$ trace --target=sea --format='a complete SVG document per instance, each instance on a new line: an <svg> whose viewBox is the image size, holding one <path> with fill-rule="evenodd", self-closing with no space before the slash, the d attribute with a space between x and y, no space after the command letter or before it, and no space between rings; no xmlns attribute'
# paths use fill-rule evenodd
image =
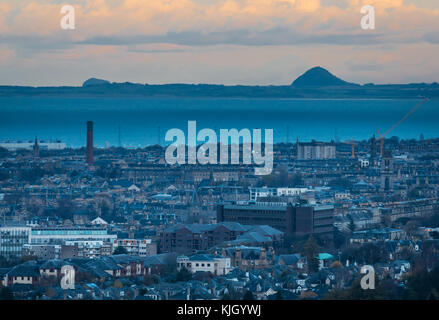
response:
<svg viewBox="0 0 439 320"><path fill-rule="evenodd" d="M421 100L387 100L333 99L329 100L301 99L255 99L221 98L110 98L18 97L0 97L0 140L26 141L35 139L44 140L59 140L74 148L83 147L86 143L86 121L94 121L94 142L97 147L119 146L134 148L157 144L166 145L170 143L165 140L165 134L170 129L176 128L187 132L188 121L196 121L198 131L204 128L214 129L219 134L219 129L274 129L274 143L304 141L358 141L371 138L374 134L378 137L377 129L383 134L405 117ZM430 100L411 114L395 128L388 133L386 137L396 136L402 139L419 139L421 133L426 139L439 137L439 100Z"/></svg>

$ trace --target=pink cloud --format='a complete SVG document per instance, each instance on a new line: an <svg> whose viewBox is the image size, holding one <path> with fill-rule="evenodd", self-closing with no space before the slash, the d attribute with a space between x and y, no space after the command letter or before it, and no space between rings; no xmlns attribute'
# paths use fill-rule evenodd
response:
<svg viewBox="0 0 439 320"><path fill-rule="evenodd" d="M77 29L71 32L62 31L59 26L61 4L29 0L23 1L5 0L0 3L0 32L11 44L6 43L10 48L0 50L0 64L8 60L11 70L21 71L16 75L29 74L26 79L39 73L40 77L54 73L60 60L71 69L72 79L83 80L81 70L89 70L97 75L108 76L111 80L150 81L163 82L170 81L238 83L255 81L261 83L290 83L291 75L303 72L306 67L324 63L353 81L363 78L384 80L384 76L372 68L368 72L366 66L388 67L386 75L398 79L406 78L408 71L420 78L423 70L416 70L415 62L430 63L426 70L439 72L434 54L439 54L438 45L431 41L427 45L425 36L439 29L439 9L422 8L412 4L407 4L402 0L349 0L347 8L325 5L321 0L222 0L205 2L188 0L126 0L117 2L104 0L76 0L72 3L76 8ZM377 30L367 33L360 29L360 7L366 3L376 6ZM282 38L285 29L285 37L297 36L300 46L294 46L296 38L267 46L261 45L272 36ZM97 37L106 37L110 42L100 46L98 42L82 46L75 43ZM149 36L153 39L129 43L117 43L118 39L131 39L139 36ZM245 40L263 39L250 44L230 41L239 37L243 31ZM136 69L150 75L153 79L136 74ZM385 45L392 45L398 49L387 50L381 49ZM356 34L360 40L360 45L353 46ZM206 44L197 42L202 35L206 37ZM52 45L55 49L45 50L45 43ZM407 71L402 72L397 64L404 65ZM176 33L173 37L165 37L169 33ZM369 38L364 35L376 35ZM21 41L19 36L27 38ZM11 52L17 56L11 58Z"/></svg>

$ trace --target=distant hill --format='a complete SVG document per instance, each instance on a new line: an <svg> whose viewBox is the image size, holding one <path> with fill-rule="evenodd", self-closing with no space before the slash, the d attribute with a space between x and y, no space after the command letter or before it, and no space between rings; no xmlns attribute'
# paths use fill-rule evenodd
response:
<svg viewBox="0 0 439 320"><path fill-rule="evenodd" d="M86 87L97 86L110 84L110 82L109 81L95 78L90 78L83 83L82 87Z"/></svg>
<svg viewBox="0 0 439 320"><path fill-rule="evenodd" d="M87 97L171 97L178 98L183 97L192 98L199 97L222 98L307 98L325 99L329 98L338 99L350 98L373 99L408 99L439 98L439 83L388 84L384 85L370 83L362 85L347 82L335 76L328 71L321 67L314 67L299 77L290 85L275 86L271 85L259 86L233 85L203 84L144 84L126 82L122 83L110 82L106 80L91 78L84 82L82 86L37 87L23 86L0 86L0 97L40 96Z"/></svg>
<svg viewBox="0 0 439 320"><path fill-rule="evenodd" d="M321 67L315 67L310 69L296 79L292 84L292 86L299 87L318 87L339 86L356 86L356 84L350 83L343 80L335 76L327 70Z"/></svg>

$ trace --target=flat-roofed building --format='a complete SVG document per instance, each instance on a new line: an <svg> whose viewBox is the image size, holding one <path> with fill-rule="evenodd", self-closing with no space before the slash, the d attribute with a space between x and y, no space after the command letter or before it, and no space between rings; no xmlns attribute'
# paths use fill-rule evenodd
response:
<svg viewBox="0 0 439 320"><path fill-rule="evenodd" d="M177 259L177 269L180 270L184 268L192 273L201 272L209 272L214 275L225 275L229 273L231 269L231 259L228 257L223 257L218 255L204 254L198 254L190 257L184 256L179 256Z"/></svg>
<svg viewBox="0 0 439 320"><path fill-rule="evenodd" d="M0 229L0 255L8 259L15 258L20 258L22 255L23 246L30 243L31 228L27 226L2 226Z"/></svg>
<svg viewBox="0 0 439 320"><path fill-rule="evenodd" d="M122 247L126 250L129 255L146 256L151 256L157 254L157 244L150 239L116 239L113 243L113 247L114 251L117 247Z"/></svg>
<svg viewBox="0 0 439 320"><path fill-rule="evenodd" d="M68 241L99 241L113 243L114 240L117 239L117 235L108 233L106 228L88 227L83 228L71 227L37 227L32 229L30 237L32 244L39 244L58 243L62 244Z"/></svg>
<svg viewBox="0 0 439 320"><path fill-rule="evenodd" d="M250 200L255 201L256 201L260 198L272 197L291 196L298 196L311 190L305 187L286 188L264 187L256 187L254 188L249 188L250 194Z"/></svg>
<svg viewBox="0 0 439 320"><path fill-rule="evenodd" d="M333 224L334 206L330 205L323 206L319 205L310 205L286 204L268 205L261 203L241 205L236 204L230 205L218 205L217 210L217 222L237 222L242 224L255 225L268 225L281 231L285 232L286 235L295 236L303 236L311 234L315 235L324 241L333 239Z"/></svg>
<svg viewBox="0 0 439 320"><path fill-rule="evenodd" d="M336 148L335 144L331 143L318 142L314 142L302 143L297 142L297 160L317 160L336 159Z"/></svg>
<svg viewBox="0 0 439 320"><path fill-rule="evenodd" d="M26 244L23 246L22 255L25 256L29 256L44 260L57 259L60 257L61 245L53 244L47 244L38 245Z"/></svg>

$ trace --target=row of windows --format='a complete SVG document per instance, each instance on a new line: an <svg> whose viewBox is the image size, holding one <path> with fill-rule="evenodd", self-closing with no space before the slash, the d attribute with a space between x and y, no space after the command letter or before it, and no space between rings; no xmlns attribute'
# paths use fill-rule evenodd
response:
<svg viewBox="0 0 439 320"><path fill-rule="evenodd" d="M26 237L27 238L23 238L5 239L0 239L0 242L2 245L7 244L12 244L16 243L19 244L23 244L28 242L28 238Z"/></svg>
<svg viewBox="0 0 439 320"><path fill-rule="evenodd" d="M22 251L22 247L2 247L0 251L1 252L20 252Z"/></svg>
<svg viewBox="0 0 439 320"><path fill-rule="evenodd" d="M108 231L104 230L32 230L32 235L106 235Z"/></svg>
<svg viewBox="0 0 439 320"><path fill-rule="evenodd" d="M23 237L27 237L29 233L26 231L19 231L13 230L11 231L3 231L0 233L0 237L15 237L19 236Z"/></svg>
<svg viewBox="0 0 439 320"><path fill-rule="evenodd" d="M192 263L187 263L186 265L183 263L179 264L180 267L184 267L185 266L190 268L192 267ZM211 263L201 263L201 267L206 267L204 266L210 267L211 265ZM200 265L200 263L195 263L195 267L199 267ZM216 264L215 265L216 267Z"/></svg>

